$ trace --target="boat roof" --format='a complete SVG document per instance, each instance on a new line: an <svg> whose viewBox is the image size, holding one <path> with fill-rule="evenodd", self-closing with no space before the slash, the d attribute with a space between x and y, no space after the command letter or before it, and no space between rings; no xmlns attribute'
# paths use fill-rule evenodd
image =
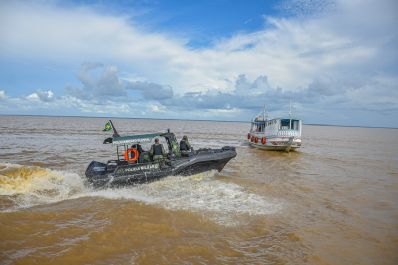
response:
<svg viewBox="0 0 398 265"><path fill-rule="evenodd" d="M300 120L300 119L292 117L293 118L275 118L264 120L253 120L252 123L257 124L263 124L268 121L277 120L290 120L288 119L295 120Z"/></svg>
<svg viewBox="0 0 398 265"><path fill-rule="evenodd" d="M152 133L150 134L131 135L123 136L114 136L110 138L105 139L104 144L109 143L111 143L115 145L128 144L139 143L146 142L150 142L153 138L162 136L165 133Z"/></svg>

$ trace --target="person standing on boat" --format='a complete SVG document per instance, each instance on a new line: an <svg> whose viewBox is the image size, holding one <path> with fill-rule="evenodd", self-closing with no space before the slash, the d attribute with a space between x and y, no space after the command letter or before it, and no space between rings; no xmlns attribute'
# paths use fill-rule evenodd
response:
<svg viewBox="0 0 398 265"><path fill-rule="evenodd" d="M143 153L145 152L142 148L141 144L139 143L132 145L131 148L137 149L138 153L138 161L139 163L143 163L144 161L144 155Z"/></svg>
<svg viewBox="0 0 398 265"><path fill-rule="evenodd" d="M162 144L159 143L159 139L157 138L155 138L155 144L152 145L150 151L151 156L153 157L153 161L159 161L163 160L165 155L166 155L166 152Z"/></svg>
<svg viewBox="0 0 398 265"><path fill-rule="evenodd" d="M188 138L185 134L180 142L180 148L181 154L185 156L189 156L190 151L192 150L192 146L190 144L188 140Z"/></svg>

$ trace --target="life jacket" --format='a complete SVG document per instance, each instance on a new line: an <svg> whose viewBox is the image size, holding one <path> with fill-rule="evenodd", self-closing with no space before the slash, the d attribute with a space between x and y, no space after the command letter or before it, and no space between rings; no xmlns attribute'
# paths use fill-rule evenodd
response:
<svg viewBox="0 0 398 265"><path fill-rule="evenodd" d="M163 155L162 145L160 144L154 144L153 147L153 155Z"/></svg>
<svg viewBox="0 0 398 265"><path fill-rule="evenodd" d="M183 151L188 151L189 150L188 146L185 141L186 140L181 140L180 143L180 150Z"/></svg>

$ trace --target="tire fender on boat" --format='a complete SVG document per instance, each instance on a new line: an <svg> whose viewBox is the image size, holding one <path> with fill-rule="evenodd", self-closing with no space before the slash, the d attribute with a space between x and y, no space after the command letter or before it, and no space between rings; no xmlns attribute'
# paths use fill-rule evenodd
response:
<svg viewBox="0 0 398 265"><path fill-rule="evenodd" d="M247 139L250 139L251 135L250 137L250 133L247 134Z"/></svg>
<svg viewBox="0 0 398 265"><path fill-rule="evenodd" d="M258 143L258 137L255 137L255 143Z"/></svg>
<svg viewBox="0 0 398 265"><path fill-rule="evenodd" d="M266 137L262 137L261 142L264 146L266 143Z"/></svg>
<svg viewBox="0 0 398 265"><path fill-rule="evenodd" d="M131 149L127 149L124 154L124 159L127 161L137 161L138 157L138 150L135 148L129 148ZM130 155L130 154L132 154L131 158Z"/></svg>

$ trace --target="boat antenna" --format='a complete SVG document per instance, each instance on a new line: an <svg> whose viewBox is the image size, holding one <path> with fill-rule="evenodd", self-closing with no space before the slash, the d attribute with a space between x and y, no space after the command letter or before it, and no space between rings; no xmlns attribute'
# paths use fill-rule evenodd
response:
<svg viewBox="0 0 398 265"><path fill-rule="evenodd" d="M266 104L264 104L263 111L263 118L264 122L268 117L267 116L269 115L266 115L267 111L266 110Z"/></svg>
<svg viewBox="0 0 398 265"><path fill-rule="evenodd" d="M113 137L120 137L120 135L118 133L111 120L109 120L110 123L112 127L113 131Z"/></svg>
<svg viewBox="0 0 398 265"><path fill-rule="evenodd" d="M289 129L293 128L292 127L292 116L291 103L291 99L289 99Z"/></svg>

